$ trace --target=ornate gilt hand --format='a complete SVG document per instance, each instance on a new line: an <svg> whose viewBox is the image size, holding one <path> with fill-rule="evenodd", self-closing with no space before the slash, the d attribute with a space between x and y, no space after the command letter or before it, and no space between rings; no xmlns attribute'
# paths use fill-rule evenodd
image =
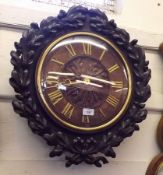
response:
<svg viewBox="0 0 163 175"><path fill-rule="evenodd" d="M60 72L49 72L50 76L48 77L52 80L50 81L54 83L56 82L56 85L52 87L56 87L59 83L60 84L67 86L70 86L75 84L79 84L81 83L94 86L99 87L104 87L100 84L94 82L106 83L105 84L115 85L115 81L109 81L104 79L93 77L89 75L85 75L83 74L79 76L80 75L76 75L73 73L68 73L64 72L66 73ZM60 80L60 82L58 81L59 77L64 77L62 76L70 77L74 77L73 80L69 79L65 79L65 80L61 82ZM90 81L93 80L93 82ZM56 81L57 79L57 83ZM79 79L76 79L77 78Z"/></svg>

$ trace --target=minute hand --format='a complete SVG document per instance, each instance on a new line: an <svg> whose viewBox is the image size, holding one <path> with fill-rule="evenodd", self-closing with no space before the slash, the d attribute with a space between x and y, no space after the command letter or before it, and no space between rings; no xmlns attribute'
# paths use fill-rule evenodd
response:
<svg viewBox="0 0 163 175"><path fill-rule="evenodd" d="M83 78L87 78L93 80L94 80L108 84L115 85L116 84L115 81L110 81L103 79L94 77L87 75L83 75L82 73L81 77Z"/></svg>

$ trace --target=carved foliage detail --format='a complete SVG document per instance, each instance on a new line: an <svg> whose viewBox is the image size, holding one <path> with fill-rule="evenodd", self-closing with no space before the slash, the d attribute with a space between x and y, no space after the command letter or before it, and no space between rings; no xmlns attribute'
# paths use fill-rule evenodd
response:
<svg viewBox="0 0 163 175"><path fill-rule="evenodd" d="M50 154L50 157L59 156L65 153L66 155L66 166L68 167L74 164L76 165L85 162L89 164L93 164L98 167L101 167L103 163L107 163L108 162L105 156L116 157L113 147L118 146L123 139L132 135L134 131L139 129L137 124L146 118L147 113L144 102L150 97L150 88L148 84L151 75L151 71L148 68L148 61L145 60L145 55L142 49L137 44L137 40L130 41L129 35L125 30L118 28L113 20L108 20L106 15L101 11L92 9L88 10L89 9L79 6L76 7L70 8L68 12L61 11L57 17L49 17L41 22L40 26L35 23L30 24L30 29L25 32L19 42L15 42L15 47L16 51L11 51L11 63L14 67L14 68L11 74L10 83L16 93L15 98L13 101L13 108L20 116L28 119L28 123L33 132L41 136L46 140L48 145L53 146L53 149ZM33 72L39 56L45 47L53 40L57 37L68 32L83 30L84 28L91 32L95 32L113 41L125 54L132 68L134 83L135 83L133 97L132 101L125 115L118 123L108 130L97 134L87 135L83 135L64 130L47 119L46 113L42 111L37 98L31 89L35 89L33 81ZM104 156L96 156L100 151Z"/></svg>

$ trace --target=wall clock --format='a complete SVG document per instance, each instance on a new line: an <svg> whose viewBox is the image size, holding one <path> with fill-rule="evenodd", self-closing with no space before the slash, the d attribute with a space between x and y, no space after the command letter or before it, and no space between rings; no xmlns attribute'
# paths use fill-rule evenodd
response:
<svg viewBox="0 0 163 175"><path fill-rule="evenodd" d="M125 137L131 136L134 131L139 129L138 123L145 119L147 113L144 102L150 97L150 88L148 84L151 73L143 51L137 44L137 40L130 41L129 35L125 30L118 28L113 20L109 21L104 13L98 10L78 6L70 8L67 12L61 10L57 17L49 17L41 22L40 25L32 23L29 30L25 32L19 42L15 42L16 51L11 51L11 62L14 67L11 75L10 82L16 93L13 105L15 112L28 119L28 124L32 131L45 139L48 145L53 147L49 157L59 156L65 153L66 167L83 162L101 167L103 163L108 163L106 157L115 157L116 155L113 148L119 145Z"/></svg>
<svg viewBox="0 0 163 175"><path fill-rule="evenodd" d="M163 153L161 153L159 154L153 158L148 167L146 173L146 175L161 175L162 174L163 160Z"/></svg>
<svg viewBox="0 0 163 175"><path fill-rule="evenodd" d="M159 122L157 129L157 142L161 150L163 150L163 116L162 116Z"/></svg>

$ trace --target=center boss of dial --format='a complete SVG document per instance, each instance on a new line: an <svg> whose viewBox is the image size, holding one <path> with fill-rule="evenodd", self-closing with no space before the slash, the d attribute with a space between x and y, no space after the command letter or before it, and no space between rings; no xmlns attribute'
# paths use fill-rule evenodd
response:
<svg viewBox="0 0 163 175"><path fill-rule="evenodd" d="M63 69L63 72L69 73L73 73L70 77L69 75L61 77L60 76L60 81L63 82L67 80L69 80L69 84L67 84L67 88L66 91L63 91L63 94L68 101L72 104L80 108L94 108L100 106L106 98L108 94L110 85L104 81L109 80L108 72L106 68L97 60L93 58L84 56L79 56L74 58L66 63Z"/></svg>

